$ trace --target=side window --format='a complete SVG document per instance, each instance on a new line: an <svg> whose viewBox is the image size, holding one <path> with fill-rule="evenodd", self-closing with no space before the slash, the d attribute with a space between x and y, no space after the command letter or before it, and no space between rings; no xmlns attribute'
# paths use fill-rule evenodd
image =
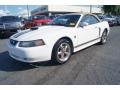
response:
<svg viewBox="0 0 120 90"><path fill-rule="evenodd" d="M88 15L87 15L85 16L84 16L80 22L80 24L83 24L85 26L90 25L90 20Z"/></svg>
<svg viewBox="0 0 120 90"><path fill-rule="evenodd" d="M94 24L99 22L97 18L91 15L90 18L90 24Z"/></svg>
<svg viewBox="0 0 120 90"><path fill-rule="evenodd" d="M91 15L85 15L80 22L81 25L82 23L84 27L85 26L97 23L99 22L97 18Z"/></svg>

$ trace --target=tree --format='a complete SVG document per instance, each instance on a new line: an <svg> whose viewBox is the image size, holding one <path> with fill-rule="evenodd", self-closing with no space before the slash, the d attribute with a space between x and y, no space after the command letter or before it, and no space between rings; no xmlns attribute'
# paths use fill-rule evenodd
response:
<svg viewBox="0 0 120 90"><path fill-rule="evenodd" d="M118 5L103 5L103 11L107 14L119 15L120 13L120 6Z"/></svg>
<svg viewBox="0 0 120 90"><path fill-rule="evenodd" d="M116 15L120 15L120 5L117 5L115 11L116 11Z"/></svg>

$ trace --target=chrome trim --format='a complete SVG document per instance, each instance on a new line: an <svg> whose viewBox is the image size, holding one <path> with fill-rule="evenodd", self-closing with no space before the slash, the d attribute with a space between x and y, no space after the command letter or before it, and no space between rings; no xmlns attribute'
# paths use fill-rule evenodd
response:
<svg viewBox="0 0 120 90"><path fill-rule="evenodd" d="M77 48L83 45L94 41L100 39L100 37L95 39L94 39L84 43L74 46L74 48Z"/></svg>

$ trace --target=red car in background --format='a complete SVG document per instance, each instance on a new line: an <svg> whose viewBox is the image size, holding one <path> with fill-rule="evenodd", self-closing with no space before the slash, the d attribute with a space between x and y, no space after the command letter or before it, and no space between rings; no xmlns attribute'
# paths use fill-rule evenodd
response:
<svg viewBox="0 0 120 90"><path fill-rule="evenodd" d="M51 19L44 15L36 15L29 18L29 19L24 22L24 28L31 28L31 27L44 25L51 21Z"/></svg>

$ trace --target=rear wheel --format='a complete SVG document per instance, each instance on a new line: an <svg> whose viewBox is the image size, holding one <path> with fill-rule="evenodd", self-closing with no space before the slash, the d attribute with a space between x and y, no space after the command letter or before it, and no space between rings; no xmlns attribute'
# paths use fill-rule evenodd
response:
<svg viewBox="0 0 120 90"><path fill-rule="evenodd" d="M101 39L100 44L105 44L107 41L107 31L105 30L102 35Z"/></svg>
<svg viewBox="0 0 120 90"><path fill-rule="evenodd" d="M62 64L68 61L72 53L72 47L71 43L67 40L66 39L62 39L58 41L55 45L53 49L52 57L52 61L56 62L58 64Z"/></svg>

